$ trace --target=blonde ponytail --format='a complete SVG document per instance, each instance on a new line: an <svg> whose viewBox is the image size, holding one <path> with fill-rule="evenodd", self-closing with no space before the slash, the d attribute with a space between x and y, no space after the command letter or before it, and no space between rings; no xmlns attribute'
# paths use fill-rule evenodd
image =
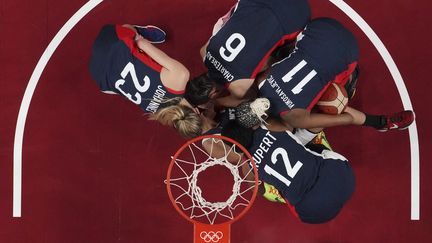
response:
<svg viewBox="0 0 432 243"><path fill-rule="evenodd" d="M188 138L193 138L201 135L202 131L202 121L199 115L195 113L192 109L186 106L182 105L173 105L160 109L155 113L149 115L149 120L155 120L159 122L164 125L174 127L183 137Z"/></svg>

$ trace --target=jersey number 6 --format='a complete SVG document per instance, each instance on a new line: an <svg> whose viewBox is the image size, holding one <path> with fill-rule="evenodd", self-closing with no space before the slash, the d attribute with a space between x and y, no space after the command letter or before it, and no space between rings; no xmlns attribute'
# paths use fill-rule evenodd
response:
<svg viewBox="0 0 432 243"><path fill-rule="evenodd" d="M287 153L285 149L279 147L279 148L275 149L272 154L271 156L271 160L274 165L278 162L278 155L281 155L283 160L284 166L286 170L287 175L291 178L294 178L297 173L303 165L301 161L297 161L293 167L292 167ZM271 167L267 165L265 165L264 170L266 173L275 177L282 182L283 182L288 188L291 182L288 178L287 178Z"/></svg>
<svg viewBox="0 0 432 243"><path fill-rule="evenodd" d="M222 58L231 63L244 47L246 45L246 41L244 37L241 34L237 33L233 33L227 40L225 44L225 48L224 46L220 47L219 52ZM239 42L236 46L232 46L235 41ZM228 55L225 53L228 52Z"/></svg>

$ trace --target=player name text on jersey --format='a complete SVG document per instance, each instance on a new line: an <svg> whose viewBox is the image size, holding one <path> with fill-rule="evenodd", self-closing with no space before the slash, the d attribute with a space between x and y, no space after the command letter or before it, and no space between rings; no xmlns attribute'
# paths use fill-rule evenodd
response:
<svg viewBox="0 0 432 243"><path fill-rule="evenodd" d="M223 76L226 81L230 82L234 80L234 76L217 60L212 55L210 52L207 52L206 57L210 62Z"/></svg>
<svg viewBox="0 0 432 243"><path fill-rule="evenodd" d="M265 82L268 82L273 89L275 89L276 94L278 94L282 101L287 105L289 109L292 109L294 107L294 103L292 101L285 93L277 83L274 78L273 75L270 75L266 80Z"/></svg>
<svg viewBox="0 0 432 243"><path fill-rule="evenodd" d="M263 138L262 141L258 147L258 149L254 152L253 157L257 167L258 168L263 158L264 153L268 152L275 140L276 142L277 138L273 136L269 133L271 132L269 130Z"/></svg>
<svg viewBox="0 0 432 243"><path fill-rule="evenodd" d="M150 102L146 109L146 111L150 112L155 113L159 107L162 100L163 100L166 93L166 92L161 85L158 85L158 86L153 96L153 98Z"/></svg>

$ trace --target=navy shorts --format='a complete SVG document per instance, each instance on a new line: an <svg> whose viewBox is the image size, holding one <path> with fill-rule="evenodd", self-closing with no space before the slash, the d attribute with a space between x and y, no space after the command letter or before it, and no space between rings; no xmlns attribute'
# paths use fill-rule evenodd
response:
<svg viewBox="0 0 432 243"><path fill-rule="evenodd" d="M96 39L93 45L91 58L89 66L90 72L94 80L95 80L102 91L110 89L107 87L106 76L107 75L112 53L112 47L120 41L117 36L115 25L105 25L101 30Z"/></svg>
<svg viewBox="0 0 432 243"><path fill-rule="evenodd" d="M355 188L355 178L351 167L347 161L327 159L321 164L317 180L314 186L303 196L302 200L295 205L295 210L302 221L306 223L317 224L326 222L332 219L336 216L353 193Z"/></svg>

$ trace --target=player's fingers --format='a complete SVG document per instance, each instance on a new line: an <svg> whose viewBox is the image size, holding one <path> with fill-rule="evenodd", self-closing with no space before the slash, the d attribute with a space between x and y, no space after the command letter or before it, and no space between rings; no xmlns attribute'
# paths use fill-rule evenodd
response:
<svg viewBox="0 0 432 243"><path fill-rule="evenodd" d="M199 108L198 107L194 107L192 108L191 108L195 113L200 115L201 114Z"/></svg>
<svg viewBox="0 0 432 243"><path fill-rule="evenodd" d="M135 36L135 41L137 41L141 39L144 39L144 37L137 33Z"/></svg>

